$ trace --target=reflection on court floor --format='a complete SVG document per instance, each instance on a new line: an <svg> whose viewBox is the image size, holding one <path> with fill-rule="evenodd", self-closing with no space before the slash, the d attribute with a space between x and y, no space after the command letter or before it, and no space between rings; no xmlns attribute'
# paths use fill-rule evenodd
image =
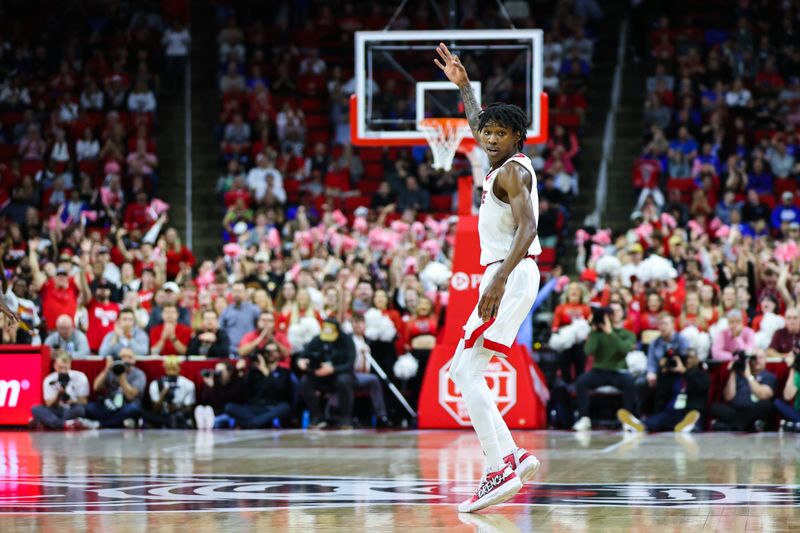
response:
<svg viewBox="0 0 800 533"><path fill-rule="evenodd" d="M796 435L769 434L753 435L726 434L626 436L616 433L519 432L518 443L535 452L544 463L541 472L511 502L476 516L458 515L454 506L470 495L483 464L475 434L458 431L379 432L367 431L334 432L272 431L176 432L107 431L76 433L0 433L0 531L32 531L53 526L68 530L149 531L194 528L208 532L267 527L293 531L394 531L399 529L504 531L701 530L795 530L800 522L799 440Z"/></svg>

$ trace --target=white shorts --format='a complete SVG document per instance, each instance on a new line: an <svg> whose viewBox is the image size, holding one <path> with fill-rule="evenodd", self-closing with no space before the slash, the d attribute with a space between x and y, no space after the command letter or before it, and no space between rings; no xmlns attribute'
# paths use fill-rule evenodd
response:
<svg viewBox="0 0 800 533"><path fill-rule="evenodd" d="M536 262L531 258L523 258L508 278L496 317L484 322L479 316L477 302L464 328L465 348L472 348L479 339L483 336L483 347L499 356L507 356L516 338L523 321L527 316L537 296L540 280L540 274ZM479 287L479 301L486 288L503 263L498 262L489 265L485 271Z"/></svg>

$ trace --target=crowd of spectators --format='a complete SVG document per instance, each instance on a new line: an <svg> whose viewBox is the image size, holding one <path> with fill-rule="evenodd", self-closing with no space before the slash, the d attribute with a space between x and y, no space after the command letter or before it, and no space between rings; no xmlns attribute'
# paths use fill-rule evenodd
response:
<svg viewBox="0 0 800 533"><path fill-rule="evenodd" d="M717 11L686 4L655 18L648 35L651 75L647 78L643 151L633 168L633 184L641 193L628 231L613 233L607 230L577 233L581 281L570 286L556 312L551 343L559 347L559 380L576 395L579 415L575 430L591 428L588 402L609 406L612 397L597 390L611 384L622 396L624 408L619 417L625 427L637 430L688 429L705 426L715 429L760 430L774 427L779 418L783 427L792 427L800 418L796 394L798 382L800 265L800 213L796 196L800 167L796 158L800 147L796 117L800 98L797 62L800 46L796 31L797 6L788 3L740 2ZM584 373L584 356L592 356L601 370ZM609 323L596 315L611 304Z"/></svg>

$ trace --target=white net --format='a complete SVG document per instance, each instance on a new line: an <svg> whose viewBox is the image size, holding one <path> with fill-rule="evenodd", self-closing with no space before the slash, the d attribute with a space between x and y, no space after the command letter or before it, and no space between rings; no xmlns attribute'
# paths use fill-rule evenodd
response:
<svg viewBox="0 0 800 533"><path fill-rule="evenodd" d="M431 149L433 157L433 168L448 171L452 168L453 159L458 148L464 138L472 133L466 120L448 119L437 120L427 119L419 124L418 128L424 135Z"/></svg>

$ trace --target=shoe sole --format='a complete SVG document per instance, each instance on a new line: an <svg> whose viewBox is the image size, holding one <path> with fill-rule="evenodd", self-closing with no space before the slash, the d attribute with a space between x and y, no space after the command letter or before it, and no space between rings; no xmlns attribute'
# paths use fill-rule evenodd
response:
<svg viewBox="0 0 800 533"><path fill-rule="evenodd" d="M523 485L519 478L515 476L513 479L509 480L503 485L491 493L476 501L468 508L463 510L460 504L458 510L463 513L472 513L486 508L493 505L497 505L505 502L513 498L521 489Z"/></svg>
<svg viewBox="0 0 800 533"><path fill-rule="evenodd" d="M632 428L638 432L644 432L645 428L644 424L633 416L631 413L624 409L620 409L617 413L617 417L623 424L628 426Z"/></svg>
<svg viewBox="0 0 800 533"><path fill-rule="evenodd" d="M697 422L699 420L700 416L698 412L693 410L688 413L685 416L675 427L674 430L676 432L687 432L691 431Z"/></svg>
<svg viewBox="0 0 800 533"><path fill-rule="evenodd" d="M536 457L531 455L531 456L519 464L515 473L522 483L526 483L532 479L538 471L541 465L540 461Z"/></svg>

